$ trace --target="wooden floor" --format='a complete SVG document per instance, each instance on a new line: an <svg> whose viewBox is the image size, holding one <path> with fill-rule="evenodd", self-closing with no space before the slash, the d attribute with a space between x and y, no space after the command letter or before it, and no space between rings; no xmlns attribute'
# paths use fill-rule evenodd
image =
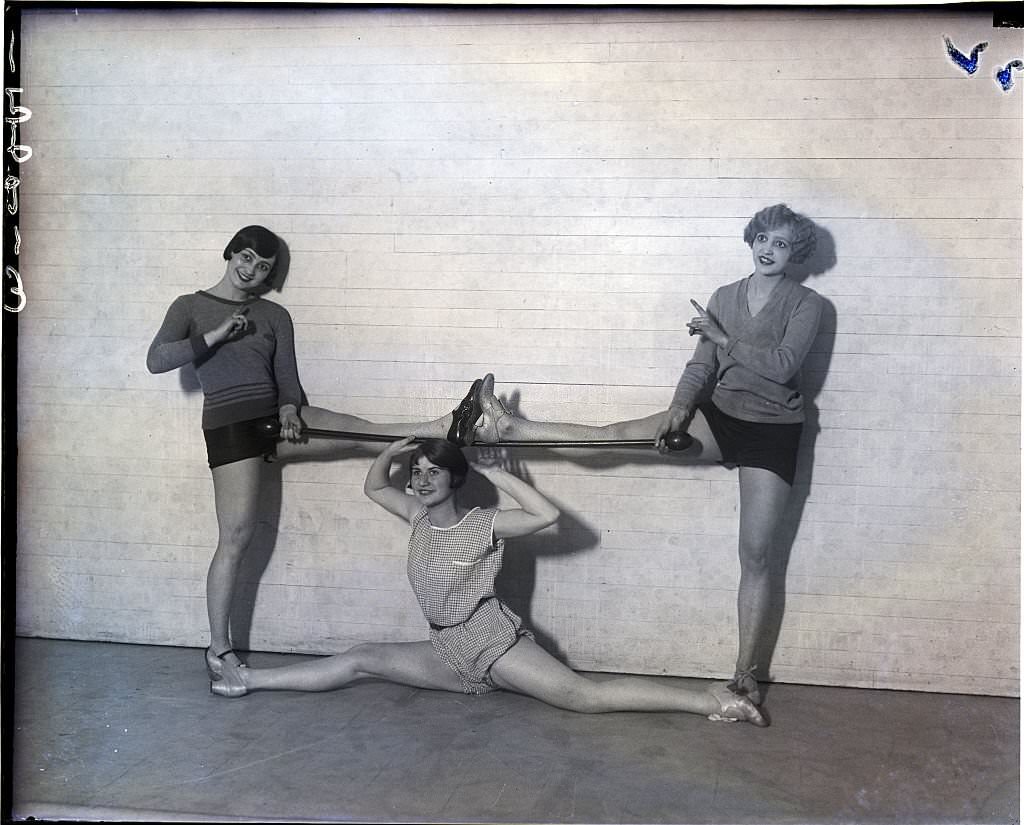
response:
<svg viewBox="0 0 1024 825"><path fill-rule="evenodd" d="M775 685L764 701L773 723L769 729L719 723L684 714L575 715L518 695L499 693L473 697L371 682L323 694L261 693L231 701L209 694L200 650L20 638L15 648L14 814L16 818L299 821L593 823L1018 823L1019 702L1015 699ZM253 653L251 664L276 666L302 657Z"/></svg>

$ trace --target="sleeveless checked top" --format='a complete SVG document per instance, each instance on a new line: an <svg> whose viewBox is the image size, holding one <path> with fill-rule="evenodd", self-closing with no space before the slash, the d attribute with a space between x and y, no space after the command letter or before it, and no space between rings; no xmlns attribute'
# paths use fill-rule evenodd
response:
<svg viewBox="0 0 1024 825"><path fill-rule="evenodd" d="M444 528L431 525L425 506L412 518L407 571L410 583L427 621L434 627L450 627L468 621L481 601L495 596L494 583L502 564L505 540L494 538L493 529L497 508L474 508L457 524Z"/></svg>

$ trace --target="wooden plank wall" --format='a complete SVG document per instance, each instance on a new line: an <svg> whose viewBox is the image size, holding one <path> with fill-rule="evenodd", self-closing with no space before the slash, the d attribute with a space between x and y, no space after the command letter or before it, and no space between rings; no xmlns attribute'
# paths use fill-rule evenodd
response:
<svg viewBox="0 0 1024 825"><path fill-rule="evenodd" d="M814 412L783 545L791 548L773 677L796 682L1015 695L1018 686L1021 133L1022 76L1004 93L992 74L1023 51L1020 32L993 29L990 14L963 9L897 11L674 9L427 9L39 9L24 13L21 100L33 113L22 134L35 153L22 170L20 229L27 308L20 314L18 632L28 635L198 646L207 640L203 582L216 533L195 385L186 374L148 375L144 353L172 298L217 281L222 247L239 226L258 221L281 233L292 250L291 272L281 296L296 321L301 377L314 403L386 421L411 421L449 412L474 377L490 369L527 417L600 423L662 410L691 351L688 301L751 271L742 228L756 209L781 200L816 219L824 231L820 271L805 281L829 300L830 311L805 371ZM558 527L512 547L504 587L545 641L577 668L706 676L729 673L735 652L737 494L735 472L644 457L568 456L521 454L520 468L566 512ZM268 483L263 528L245 575L236 642L260 649L334 652L358 641L424 639L424 624L404 579L404 527L361 497L366 456L288 467ZM947 59L942 35L964 48L990 41L973 77Z"/></svg>

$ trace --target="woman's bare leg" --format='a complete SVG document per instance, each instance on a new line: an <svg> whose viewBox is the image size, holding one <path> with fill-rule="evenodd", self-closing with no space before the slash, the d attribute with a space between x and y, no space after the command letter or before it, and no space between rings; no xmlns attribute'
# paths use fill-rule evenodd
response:
<svg viewBox="0 0 1024 825"><path fill-rule="evenodd" d="M439 418L423 422L393 423L373 422L359 417L314 406L303 407L301 417L306 428L370 435L380 435L396 439L408 436L445 439L451 434L470 443L473 439L472 424L478 423L481 414L479 388L481 381L477 380L471 385L469 393L452 412ZM343 457L351 450L353 444L358 444L364 449L379 451L386 442L376 441L361 442L356 439L325 438L313 436L296 442L280 441L277 454L278 460L326 460ZM454 424L457 416L460 423Z"/></svg>
<svg viewBox="0 0 1024 825"><path fill-rule="evenodd" d="M498 687L531 696L554 706L578 712L591 713L622 711L671 711L697 713L706 715L720 711L720 704L709 692L676 687L641 677L620 677L599 681L589 679L567 667L530 639L523 637L492 666L490 673L492 679Z"/></svg>
<svg viewBox="0 0 1024 825"><path fill-rule="evenodd" d="M481 391L483 414L479 431L482 441L544 441L651 440L652 446L664 413L657 413L643 418L626 420L604 425L591 425L563 422L530 421L506 412L493 392L493 376L487 375ZM721 460L721 454L703 414L699 410L694 413L687 430L695 443L678 454L690 460L713 462Z"/></svg>
<svg viewBox="0 0 1024 825"><path fill-rule="evenodd" d="M566 442L604 440L651 440L652 446L662 414L658 413L644 418L621 421L603 425L593 425L563 422L532 421L509 414L495 415L499 444L504 441L562 441ZM489 412L485 404L483 431L487 429Z"/></svg>
<svg viewBox="0 0 1024 825"><path fill-rule="evenodd" d="M386 435L393 435L396 439L411 435L423 437L445 438L452 422L452 414L448 413L443 417L429 421L404 423L387 423L373 422L356 416L332 411L324 408L311 406L302 408L301 417L307 427Z"/></svg>
<svg viewBox="0 0 1024 825"><path fill-rule="evenodd" d="M248 691L263 690L325 691L340 688L362 678L376 678L420 688L462 692L461 682L453 671L439 659L428 641L401 643L378 643L360 644L340 654L276 668L253 668L237 669L237 674Z"/></svg>
<svg viewBox="0 0 1024 825"><path fill-rule="evenodd" d="M766 624L771 602L771 561L776 533L782 519L791 489L790 485L772 471L760 468L742 467L739 469L740 509L739 554L741 566L738 600L739 647L736 667L738 672L757 666L757 646Z"/></svg>
<svg viewBox="0 0 1024 825"><path fill-rule="evenodd" d="M452 414L431 421L411 423L378 423L347 414L335 412L317 407L304 407L301 412L303 423L309 428L393 436L395 440L410 435L445 439L451 424ZM297 442L279 441L277 447L277 460L282 462L296 460L328 460L340 458L350 454L354 445L358 444L360 448L376 452L384 448L388 442L362 442L345 439L310 437Z"/></svg>
<svg viewBox="0 0 1024 825"><path fill-rule="evenodd" d="M258 457L235 462L212 469L219 534L218 543L207 574L207 608L211 634L210 647L215 655L230 649L229 619L235 583L241 559L254 534L258 518L263 459Z"/></svg>

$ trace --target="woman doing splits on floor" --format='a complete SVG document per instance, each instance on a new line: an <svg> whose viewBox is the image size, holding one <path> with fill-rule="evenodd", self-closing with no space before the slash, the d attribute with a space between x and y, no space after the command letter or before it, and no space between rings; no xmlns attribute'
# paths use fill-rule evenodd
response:
<svg viewBox="0 0 1024 825"><path fill-rule="evenodd" d="M760 705L761 695L755 672L759 666L757 647L767 623L771 591L770 569L775 537L791 491L804 418L804 400L799 388L800 370L816 336L824 303L818 294L786 276L787 264L804 262L816 246L814 222L779 203L757 212L745 227L744 240L751 248L754 270L749 276L715 290L706 309L693 302L698 314L687 323L691 333L701 336L693 357L685 367L668 410L648 417L601 426L529 421L513 416L493 394L493 375L484 378L483 395L484 419L478 437L490 444L506 441L576 441L650 438L664 453L666 435L685 428L694 441L681 455L686 460L721 463L738 468L740 496L738 622L739 642L735 673L730 689Z"/></svg>
<svg viewBox="0 0 1024 825"><path fill-rule="evenodd" d="M728 691L724 682L703 691L672 686L653 679L630 677L593 681L573 671L540 647L515 613L495 595L494 582L503 562L504 539L532 534L554 523L560 514L554 505L533 487L496 465L475 461L471 467L520 505L517 509L465 508L458 504L457 493L471 469L460 449L449 441L429 440L414 446L407 437L388 446L372 463L363 489L372 501L412 524L407 569L411 585L430 627L429 642L360 644L341 654L276 668L242 668L225 660L221 680L210 682L213 693L234 698L258 690L324 691L339 688L361 679L378 678L422 688L476 694L502 689L531 696L558 707L585 713L620 711L672 711L704 714L716 721L747 721L762 727L768 724L751 701ZM408 495L391 485L390 468L396 457L412 452L407 479L414 494Z"/></svg>
<svg viewBox="0 0 1024 825"><path fill-rule="evenodd" d="M303 428L332 428L361 433L447 437L460 444L470 442L480 415L480 379L450 416L417 424L381 424L305 404L296 366L292 320L286 308L259 296L274 286L281 243L276 235L262 226L247 226L236 233L224 250L225 272L211 288L176 297L148 351L147 368L157 374L193 363L204 394L202 423L213 480L219 539L207 576L207 604L211 641L204 658L211 678L219 678L225 663L240 664L229 638L229 619L234 586L241 559L254 536L260 510L261 476L266 460L325 459L340 457L349 446L344 442L303 439ZM267 432L268 419L279 425L281 440Z"/></svg>

